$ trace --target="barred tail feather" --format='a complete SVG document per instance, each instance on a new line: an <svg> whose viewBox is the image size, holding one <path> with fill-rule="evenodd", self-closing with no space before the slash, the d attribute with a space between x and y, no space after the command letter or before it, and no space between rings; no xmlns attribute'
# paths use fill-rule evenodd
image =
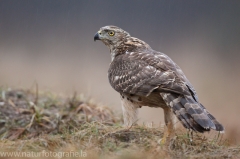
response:
<svg viewBox="0 0 240 159"><path fill-rule="evenodd" d="M224 133L224 129L223 125L219 123L213 115L208 112L204 106L200 103L199 103L202 108L203 110L204 108L204 110L207 114L208 116L212 121L215 125L216 129L216 131L221 131L219 132Z"/></svg>
<svg viewBox="0 0 240 159"><path fill-rule="evenodd" d="M213 129L217 131L223 131L223 126L206 110L204 106L197 102L190 96L185 96L173 93L160 93L160 94L167 105L172 108L173 111L177 117L181 122L185 128L194 130L202 133L206 131L210 131L210 129Z"/></svg>

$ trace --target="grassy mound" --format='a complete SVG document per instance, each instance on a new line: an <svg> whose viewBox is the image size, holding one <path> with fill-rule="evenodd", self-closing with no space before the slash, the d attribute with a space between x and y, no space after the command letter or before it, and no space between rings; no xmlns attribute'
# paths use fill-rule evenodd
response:
<svg viewBox="0 0 240 159"><path fill-rule="evenodd" d="M130 129L126 130L121 127L122 119L113 112L107 107L99 106L90 102L75 94L72 98L64 98L47 93L39 94L24 90L12 90L0 89L0 157L14 157L41 158L45 157L52 158L116 158L191 158L240 158L240 146L229 146L225 140L222 140L222 136L217 134L210 138L206 138L203 134L196 134L190 135L185 131L178 130L175 138L167 145L161 145L160 142L163 135L163 128L151 128L143 126L134 126Z"/></svg>

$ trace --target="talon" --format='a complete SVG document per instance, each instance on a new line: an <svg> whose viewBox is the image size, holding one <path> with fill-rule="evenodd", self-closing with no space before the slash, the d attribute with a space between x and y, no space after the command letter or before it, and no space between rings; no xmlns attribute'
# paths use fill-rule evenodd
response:
<svg viewBox="0 0 240 159"><path fill-rule="evenodd" d="M166 141L166 139L167 138L163 137L160 142L160 145L165 145Z"/></svg>

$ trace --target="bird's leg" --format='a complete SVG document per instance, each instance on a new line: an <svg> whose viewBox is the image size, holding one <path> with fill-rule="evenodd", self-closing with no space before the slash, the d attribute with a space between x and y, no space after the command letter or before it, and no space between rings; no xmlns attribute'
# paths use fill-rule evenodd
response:
<svg viewBox="0 0 240 159"><path fill-rule="evenodd" d="M164 129L164 132L163 137L161 141L161 144L165 144L165 143L170 141L170 139L174 137L175 131L175 121L176 117L175 116L170 108L166 108L165 110L164 108L164 116L166 125Z"/></svg>
<svg viewBox="0 0 240 159"><path fill-rule="evenodd" d="M129 98L125 96L121 96L122 109L123 113L124 126L126 129L130 129L137 121L138 110L137 110L139 106L133 103L134 102L129 99Z"/></svg>

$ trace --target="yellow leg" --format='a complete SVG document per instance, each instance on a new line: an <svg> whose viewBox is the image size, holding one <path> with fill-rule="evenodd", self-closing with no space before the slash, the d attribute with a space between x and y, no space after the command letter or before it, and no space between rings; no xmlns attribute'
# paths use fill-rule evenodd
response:
<svg viewBox="0 0 240 159"><path fill-rule="evenodd" d="M168 136L168 131L166 126L164 129L163 139L162 137L160 144L163 145L165 144Z"/></svg>
<svg viewBox="0 0 240 159"><path fill-rule="evenodd" d="M174 133L174 129L173 125L169 123L166 127L165 125L163 137L161 141L161 145L163 145L169 142L172 137L173 139Z"/></svg>
<svg viewBox="0 0 240 159"><path fill-rule="evenodd" d="M169 143L170 139L174 137L175 131L175 118L176 118L174 114L172 113L171 109L164 109L164 116L166 125L164 129L164 132L163 137L161 141L161 145L163 145L167 143Z"/></svg>

